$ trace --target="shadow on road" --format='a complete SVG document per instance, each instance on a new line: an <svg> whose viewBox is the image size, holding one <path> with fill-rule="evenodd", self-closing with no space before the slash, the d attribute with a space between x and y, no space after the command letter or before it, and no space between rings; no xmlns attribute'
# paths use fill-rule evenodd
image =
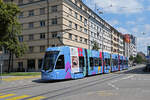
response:
<svg viewBox="0 0 150 100"><path fill-rule="evenodd" d="M124 72L121 73L121 74L145 74L150 74L150 72L146 72L145 69L145 65L141 66L143 67L137 67L136 69L136 65L134 69L128 70ZM119 72L115 74L120 74Z"/></svg>
<svg viewBox="0 0 150 100"><path fill-rule="evenodd" d="M37 80L33 80L32 82L39 83L57 83L55 82L59 83L57 82L63 82L72 80L73 79L69 79L65 80L66 79L62 80L48 80L36 79Z"/></svg>
<svg viewBox="0 0 150 100"><path fill-rule="evenodd" d="M136 67L135 65L135 68L130 70L124 70L124 72L116 73L113 74L150 74L150 72L146 72L145 69L145 65L142 65L142 67ZM37 80L33 80L32 82L39 83L51 83L62 82L69 81L73 81L73 79L69 79L65 80L66 79L62 80L47 80L35 79ZM93 76L89 76L87 77L91 77ZM96 76L95 74L94 76ZM102 75L103 75L103 74L102 73ZM79 80L79 79L78 78L78 80Z"/></svg>

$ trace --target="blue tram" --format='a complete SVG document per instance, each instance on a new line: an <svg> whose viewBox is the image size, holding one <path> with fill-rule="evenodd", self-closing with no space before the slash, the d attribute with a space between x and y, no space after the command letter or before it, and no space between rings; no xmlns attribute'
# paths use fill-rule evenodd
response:
<svg viewBox="0 0 150 100"><path fill-rule="evenodd" d="M111 55L109 53L103 52L104 53L97 51L93 50L89 50L81 48L78 48L66 46L61 46L63 47L57 47L47 48L43 61L42 65L41 74L41 78L44 80L55 80L70 79L74 79L83 78L86 76L100 74L107 73L115 71L118 71L118 56L116 55ZM127 68L127 66L124 66L124 68ZM111 56L112 56L112 61L111 60ZM114 62L112 63L110 62Z"/></svg>

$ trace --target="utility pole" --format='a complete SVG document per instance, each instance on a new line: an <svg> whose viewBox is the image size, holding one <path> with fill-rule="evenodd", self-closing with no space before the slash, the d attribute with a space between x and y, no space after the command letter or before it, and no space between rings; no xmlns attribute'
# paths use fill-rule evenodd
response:
<svg viewBox="0 0 150 100"><path fill-rule="evenodd" d="M47 0L47 49L49 46L49 0Z"/></svg>

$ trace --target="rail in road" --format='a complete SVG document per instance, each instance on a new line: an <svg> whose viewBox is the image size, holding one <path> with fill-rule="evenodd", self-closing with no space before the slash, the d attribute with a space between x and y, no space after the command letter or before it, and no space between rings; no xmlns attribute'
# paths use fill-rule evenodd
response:
<svg viewBox="0 0 150 100"><path fill-rule="evenodd" d="M39 95L30 96L20 99L23 100L31 100L31 98L33 98L42 97L44 98L40 98L43 100L54 99L57 97L63 96L64 95L68 93L71 93L77 90L86 88L92 86L102 83L106 82L110 80L112 80L116 78L123 77L126 75L122 73L127 73L131 71L132 71L132 69L127 71L115 72L118 74L114 74L112 73L107 75L107 77L96 79L95 79L91 81L82 82L78 84L67 86L62 88L49 91L38 94ZM5 93L9 92L18 91L24 89L31 89L33 87L43 86L43 85L45 86L49 84L28 84L28 85L17 87L6 88L1 90L0 93ZM43 95L47 95L45 94L49 94L52 95L48 97L43 97L43 96ZM14 99L9 99L12 100ZM38 100L40 100L39 98Z"/></svg>

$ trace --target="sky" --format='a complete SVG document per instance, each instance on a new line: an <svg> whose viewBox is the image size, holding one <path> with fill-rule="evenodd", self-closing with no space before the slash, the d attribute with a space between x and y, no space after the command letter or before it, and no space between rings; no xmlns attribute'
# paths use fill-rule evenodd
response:
<svg viewBox="0 0 150 100"><path fill-rule="evenodd" d="M99 12L103 12L103 14L99 14L100 17L102 18L112 26L118 30L120 32L126 34L132 34L137 37L137 48L138 52L142 51L143 52L146 54L147 50L147 46L150 45L150 0L83 0L83 2L97 13Z"/></svg>

